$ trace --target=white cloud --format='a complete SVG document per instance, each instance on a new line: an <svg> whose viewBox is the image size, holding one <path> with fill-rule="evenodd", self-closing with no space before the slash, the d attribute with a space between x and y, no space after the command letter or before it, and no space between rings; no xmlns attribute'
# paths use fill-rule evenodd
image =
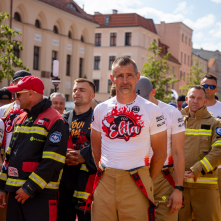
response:
<svg viewBox="0 0 221 221"><path fill-rule="evenodd" d="M219 22L215 25L215 29L210 30L209 33L212 37L219 38L220 40L221 36L221 22Z"/></svg>
<svg viewBox="0 0 221 221"><path fill-rule="evenodd" d="M213 2L217 3L221 3L221 0L210 0Z"/></svg>
<svg viewBox="0 0 221 221"><path fill-rule="evenodd" d="M200 29L204 29L212 26L213 25L214 25L215 20L215 16L213 14L209 14L205 16L201 18L200 18L196 20L198 21L194 22L187 18L183 20L184 23L193 29L199 30Z"/></svg>
<svg viewBox="0 0 221 221"><path fill-rule="evenodd" d="M181 2L177 5L179 6L174 10L174 14L179 13L185 14L189 14L194 8L194 6L192 5L188 5L187 7L187 2L183 1L185 2Z"/></svg>

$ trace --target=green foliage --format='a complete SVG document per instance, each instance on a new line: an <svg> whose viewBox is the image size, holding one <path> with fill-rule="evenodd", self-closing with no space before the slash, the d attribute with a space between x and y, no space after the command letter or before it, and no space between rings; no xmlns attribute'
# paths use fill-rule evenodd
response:
<svg viewBox="0 0 221 221"><path fill-rule="evenodd" d="M169 86L173 83L174 83L180 80L176 79L174 74L167 76L170 69L167 64L166 60L170 55L170 53L168 53L164 56L160 55L161 48L157 45L157 43L153 41L150 45L148 49L147 49L149 53L147 53L147 62L143 64L143 69L141 72L142 74L150 79L153 85L153 88L157 90L156 91L155 98L165 102L167 103L171 101L172 99L171 95L172 91L168 90ZM150 55L151 52L152 55Z"/></svg>
<svg viewBox="0 0 221 221"><path fill-rule="evenodd" d="M14 40L13 39L15 35L16 34L21 35L21 33L17 31L12 30L8 25L4 25L3 26L2 21L10 18L9 14L5 12L1 12L3 13L0 13L0 83L4 78L9 80L13 77L14 73L13 67L17 67L28 71L29 69L23 66L23 63L21 59L16 57L14 54L14 52L13 48L17 46L19 50L23 50L23 47L21 43Z"/></svg>
<svg viewBox="0 0 221 221"><path fill-rule="evenodd" d="M200 85L200 81L201 81L203 75L207 74L208 73L203 73L202 70L203 65L199 65L199 59L195 57L194 59L193 57L193 61L194 61L192 66L191 67L190 72L191 74L187 76L187 83L181 87L180 88L182 91L183 89L186 95L188 91L191 86L196 85Z"/></svg>

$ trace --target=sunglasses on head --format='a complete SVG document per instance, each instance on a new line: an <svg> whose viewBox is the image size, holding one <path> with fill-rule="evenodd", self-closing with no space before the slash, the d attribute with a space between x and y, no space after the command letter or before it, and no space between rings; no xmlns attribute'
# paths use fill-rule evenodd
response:
<svg viewBox="0 0 221 221"><path fill-rule="evenodd" d="M203 85L202 86L206 89L208 89L209 86L211 90L213 90L217 87L215 85L211 85L205 84Z"/></svg>

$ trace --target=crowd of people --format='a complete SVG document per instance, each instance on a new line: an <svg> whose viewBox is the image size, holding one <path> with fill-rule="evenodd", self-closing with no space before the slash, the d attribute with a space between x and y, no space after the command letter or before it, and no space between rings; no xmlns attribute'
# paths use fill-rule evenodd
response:
<svg viewBox="0 0 221 221"><path fill-rule="evenodd" d="M95 84L87 79L79 78L74 81L72 98L75 106L72 111L65 112L65 96L57 92L51 94L49 98L43 96L44 92L44 84L40 79L23 70L16 72L9 87L0 89L0 141L1 145L0 168L0 220L17 221L74 221L115 221L120 220L155 221L221 221L220 195L221 185L221 140L221 103L214 98L217 91L217 79L213 76L208 74L203 77L200 85L195 85L190 88L186 96L182 95L178 98L177 107L163 102L155 98L156 90L148 78L140 75L135 61L127 57L119 57L113 63L110 78L113 84L111 88L111 98L97 105L95 98ZM182 110L184 101L187 106Z"/></svg>

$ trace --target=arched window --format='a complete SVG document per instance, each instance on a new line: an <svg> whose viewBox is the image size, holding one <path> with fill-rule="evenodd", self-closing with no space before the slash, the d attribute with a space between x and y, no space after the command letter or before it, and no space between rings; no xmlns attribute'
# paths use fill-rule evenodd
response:
<svg viewBox="0 0 221 221"><path fill-rule="evenodd" d="M84 38L82 34L81 37L81 42L84 42Z"/></svg>
<svg viewBox="0 0 221 221"><path fill-rule="evenodd" d="M37 19L35 22L35 27L37 28L41 28L41 25L39 20Z"/></svg>
<svg viewBox="0 0 221 221"><path fill-rule="evenodd" d="M21 22L21 17L19 13L17 12L15 12L14 15L14 19L19 22Z"/></svg>
<svg viewBox="0 0 221 221"><path fill-rule="evenodd" d="M76 11L77 11L76 7L71 3L69 3L65 6L67 7Z"/></svg>
<svg viewBox="0 0 221 221"><path fill-rule="evenodd" d="M68 33L68 37L71 39L72 38L72 34L70 30Z"/></svg>
<svg viewBox="0 0 221 221"><path fill-rule="evenodd" d="M53 28L53 32L56 34L59 34L57 26L54 26Z"/></svg>

